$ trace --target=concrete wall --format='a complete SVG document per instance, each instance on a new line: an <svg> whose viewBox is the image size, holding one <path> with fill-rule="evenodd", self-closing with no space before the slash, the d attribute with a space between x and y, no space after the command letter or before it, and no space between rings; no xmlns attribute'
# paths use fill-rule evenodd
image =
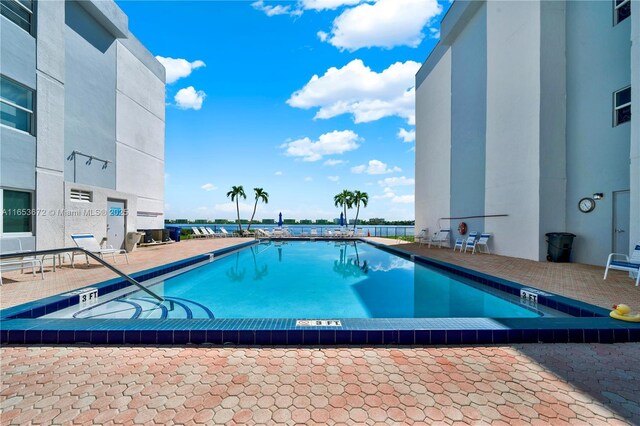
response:
<svg viewBox="0 0 640 426"><path fill-rule="evenodd" d="M630 18L613 27L613 10L611 2L578 1L566 3L567 45L567 195L566 200L567 230L579 236L574 243L573 260L582 263L604 265L608 254L612 251L612 231L613 191L626 190L630 187L629 164L631 122L612 128L613 114L613 92L630 84ZM579 200L598 192L604 193L605 197L597 202L597 208L588 214L582 213L577 208Z"/></svg>
<svg viewBox="0 0 640 426"><path fill-rule="evenodd" d="M486 220L485 230L494 234L492 243L495 253L538 260L540 250L539 243L539 191L540 171L539 167L540 113L540 4L536 2L487 2L487 109L485 210L487 214L505 214L509 216Z"/></svg>
<svg viewBox="0 0 640 426"><path fill-rule="evenodd" d="M115 137L116 119L115 115L116 59L116 45L114 37L83 8L76 2L66 2L65 19L67 26L65 36L66 68L65 85L66 98L65 107L65 157L75 150L103 159L115 162L116 158ZM75 161L67 161L65 169L65 180L85 184L114 189L116 184L116 168L114 163L102 170L102 163L93 161L89 166L86 162L87 158L76 157Z"/></svg>
<svg viewBox="0 0 640 426"><path fill-rule="evenodd" d="M442 228L450 227L449 221L440 221L439 218L450 217L451 171L450 167L451 161L451 51L446 50L423 81L419 84L416 90L416 180L415 205L416 231L427 228L431 234Z"/></svg>
<svg viewBox="0 0 640 426"><path fill-rule="evenodd" d="M485 214L485 160L487 55L486 4L483 4L461 31L451 46L452 57L451 70L451 114L454 120L451 124L451 201L450 213L451 217L479 216ZM473 231L482 232L484 228L484 218L458 219L451 221L453 239L460 236L457 230L457 223L466 222L469 232Z"/></svg>
<svg viewBox="0 0 640 426"><path fill-rule="evenodd" d="M35 89L36 85L36 43L35 38L11 21L0 15L0 73L28 87Z"/></svg>

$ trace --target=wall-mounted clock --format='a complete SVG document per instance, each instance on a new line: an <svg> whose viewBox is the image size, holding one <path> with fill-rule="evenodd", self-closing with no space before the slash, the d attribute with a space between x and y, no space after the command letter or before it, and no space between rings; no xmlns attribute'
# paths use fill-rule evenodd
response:
<svg viewBox="0 0 640 426"><path fill-rule="evenodd" d="M596 206L596 203L594 199L589 197L584 197L586 198L583 198L579 201L578 206L579 210L584 213L588 213L594 210Z"/></svg>

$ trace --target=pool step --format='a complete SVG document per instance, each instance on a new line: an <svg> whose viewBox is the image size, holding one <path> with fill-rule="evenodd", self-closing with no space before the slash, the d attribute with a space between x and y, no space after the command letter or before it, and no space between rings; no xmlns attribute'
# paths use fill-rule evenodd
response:
<svg viewBox="0 0 640 426"><path fill-rule="evenodd" d="M186 299L175 297L165 297L164 302L159 302L152 298L148 297L134 297L130 298L119 298L105 302L86 308L80 310L73 315L74 318L83 319L171 319L214 318L213 313L207 308L199 303Z"/></svg>

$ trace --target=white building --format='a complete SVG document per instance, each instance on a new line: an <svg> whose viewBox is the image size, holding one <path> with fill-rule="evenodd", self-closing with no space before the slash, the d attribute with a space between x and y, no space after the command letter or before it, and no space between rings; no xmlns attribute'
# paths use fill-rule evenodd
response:
<svg viewBox="0 0 640 426"><path fill-rule="evenodd" d="M165 69L129 31L127 17L113 1L57 1L3 0L0 7L1 48L0 73L2 88L0 99L2 110L0 125L0 186L3 217L0 232L3 238L20 238L24 249L40 249L73 246L70 234L82 232L91 232L99 239L109 237L109 244L120 246L127 231L164 227L164 140L165 118Z"/></svg>
<svg viewBox="0 0 640 426"><path fill-rule="evenodd" d="M416 229L429 228L430 232L451 227L455 239L459 222L465 222L470 230L493 233L491 246L497 254L536 260L545 260L547 251L545 234L549 232L569 232L578 235L573 244L572 261L602 266L611 251L628 253L631 245L640 240L640 118L640 68L640 2L632 0L570 1L455 1L441 22L441 39L416 76ZM583 210L589 210L591 199L597 198L591 211L581 212L578 204L584 197Z"/></svg>

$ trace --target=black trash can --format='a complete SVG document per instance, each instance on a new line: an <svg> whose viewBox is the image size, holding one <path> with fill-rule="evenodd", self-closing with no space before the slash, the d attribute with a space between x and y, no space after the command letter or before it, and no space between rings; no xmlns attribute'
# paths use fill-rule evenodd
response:
<svg viewBox="0 0 640 426"><path fill-rule="evenodd" d="M176 242L180 241L181 232L182 228L178 226L166 226L166 228L169 232L169 235L170 239Z"/></svg>
<svg viewBox="0 0 640 426"><path fill-rule="evenodd" d="M575 234L560 232L546 233L548 246L547 259L548 261L557 262L570 262L570 257L573 240L576 236Z"/></svg>
<svg viewBox="0 0 640 426"><path fill-rule="evenodd" d="M144 232L145 234L142 239L143 241L143 243L148 244L152 243L153 239L152 231L150 230L145 230L141 232Z"/></svg>

